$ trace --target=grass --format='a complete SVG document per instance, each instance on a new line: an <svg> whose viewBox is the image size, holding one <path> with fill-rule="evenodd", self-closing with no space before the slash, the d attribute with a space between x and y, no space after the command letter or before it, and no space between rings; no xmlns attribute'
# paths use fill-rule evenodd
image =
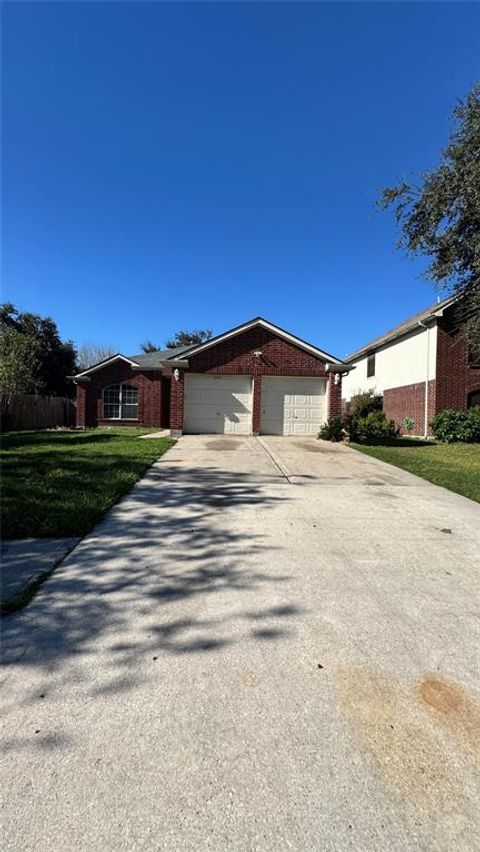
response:
<svg viewBox="0 0 480 852"><path fill-rule="evenodd" d="M402 468L427 480L480 503L480 444L441 444L405 438L379 445L365 445L351 444L352 447L368 455Z"/></svg>
<svg viewBox="0 0 480 852"><path fill-rule="evenodd" d="M138 436L152 430L136 428L94 429L83 432L73 431L35 431L19 433L9 433L3 436L1 456L2 478L2 530L5 539L82 536L94 526L108 509L118 501L146 471L173 443L169 438L138 440Z"/></svg>

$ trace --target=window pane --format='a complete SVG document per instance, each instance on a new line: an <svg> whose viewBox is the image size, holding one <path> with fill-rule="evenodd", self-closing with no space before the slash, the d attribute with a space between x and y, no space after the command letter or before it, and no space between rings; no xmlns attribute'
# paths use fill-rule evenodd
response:
<svg viewBox="0 0 480 852"><path fill-rule="evenodd" d="M129 419L138 419L138 391L136 387L124 384L126 385L122 385L121 393L122 399L122 418Z"/></svg>
<svg viewBox="0 0 480 852"><path fill-rule="evenodd" d="M375 353L368 355L367 360L367 377L371 377L375 375Z"/></svg>
<svg viewBox="0 0 480 852"><path fill-rule="evenodd" d="M138 393L137 388L127 385L122 385L122 402L125 404L132 404L137 405Z"/></svg>
<svg viewBox="0 0 480 852"><path fill-rule="evenodd" d="M113 404L118 404L120 397L120 385L113 385L104 389L103 395L104 403Z"/></svg>
<svg viewBox="0 0 480 852"><path fill-rule="evenodd" d="M120 415L120 405L118 404L104 403L104 419L118 419Z"/></svg>
<svg viewBox="0 0 480 852"><path fill-rule="evenodd" d="M103 389L103 415L105 419L118 419L120 415L120 384L109 386Z"/></svg>
<svg viewBox="0 0 480 852"><path fill-rule="evenodd" d="M122 418L129 419L138 417L138 405L134 404L135 405L123 404L122 407Z"/></svg>
<svg viewBox="0 0 480 852"><path fill-rule="evenodd" d="M468 362L469 366L474 367L480 367L480 346L474 345L470 345L468 351Z"/></svg>

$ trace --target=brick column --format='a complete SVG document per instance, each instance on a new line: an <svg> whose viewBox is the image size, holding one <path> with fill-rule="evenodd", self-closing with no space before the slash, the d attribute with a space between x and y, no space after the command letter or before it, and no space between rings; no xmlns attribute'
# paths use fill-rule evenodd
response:
<svg viewBox="0 0 480 852"><path fill-rule="evenodd" d="M327 418L341 416L342 398L342 377L340 372L340 381L336 385L334 380L336 374L333 372L328 372L328 390L327 413Z"/></svg>
<svg viewBox="0 0 480 852"><path fill-rule="evenodd" d="M252 428L253 434L256 435L260 434L261 426L261 374L257 373L254 373L253 380L253 405Z"/></svg>
<svg viewBox="0 0 480 852"><path fill-rule="evenodd" d="M182 435L184 427L184 390L185 384L184 373L180 371L180 375L177 381L173 376L171 382L170 407L170 432L173 437L178 437Z"/></svg>
<svg viewBox="0 0 480 852"><path fill-rule="evenodd" d="M76 387L76 426L79 427L85 428L86 424L86 389L85 385L77 384Z"/></svg>

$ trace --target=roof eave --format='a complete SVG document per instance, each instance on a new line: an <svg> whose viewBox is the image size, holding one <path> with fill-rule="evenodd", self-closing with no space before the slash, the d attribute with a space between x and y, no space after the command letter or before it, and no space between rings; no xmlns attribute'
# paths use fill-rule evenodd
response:
<svg viewBox="0 0 480 852"><path fill-rule="evenodd" d="M348 355L344 360L345 363L350 363L378 350L387 345L406 336L422 324L434 321L438 317L443 316L444 311L461 297L455 295L445 300L437 307L433 306L423 315L418 315L408 324L399 329L393 330L392 333L375 339L360 349Z"/></svg>
<svg viewBox="0 0 480 852"><path fill-rule="evenodd" d="M261 317L257 317L245 323L193 347L184 353L190 358L215 345L219 344L223 341L242 333L258 325L269 330L290 342L297 347L309 352L321 360L330 362L340 365L345 364L345 362L297 337Z"/></svg>
<svg viewBox="0 0 480 852"><path fill-rule="evenodd" d="M124 361L133 367L136 363L136 362L120 353L116 353L116 354L98 363L93 365L85 370L74 376L71 378L77 379L77 380L89 375L91 373L103 368L116 361L120 360Z"/></svg>

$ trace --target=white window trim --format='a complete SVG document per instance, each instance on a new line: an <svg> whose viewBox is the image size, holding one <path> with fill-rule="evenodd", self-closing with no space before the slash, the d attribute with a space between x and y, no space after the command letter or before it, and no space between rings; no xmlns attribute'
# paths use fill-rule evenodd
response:
<svg viewBox="0 0 480 852"><path fill-rule="evenodd" d="M123 421L130 421L134 422L138 421L138 388L129 382L124 382L122 383L114 383L103 388L102 389L102 420ZM134 387L137 392L137 416L133 418L131 417L122 417L121 415L123 402L122 398L123 386ZM120 389L119 394L119 405L120 417L105 417L105 401L104 397L105 391L117 385L118 384Z"/></svg>

